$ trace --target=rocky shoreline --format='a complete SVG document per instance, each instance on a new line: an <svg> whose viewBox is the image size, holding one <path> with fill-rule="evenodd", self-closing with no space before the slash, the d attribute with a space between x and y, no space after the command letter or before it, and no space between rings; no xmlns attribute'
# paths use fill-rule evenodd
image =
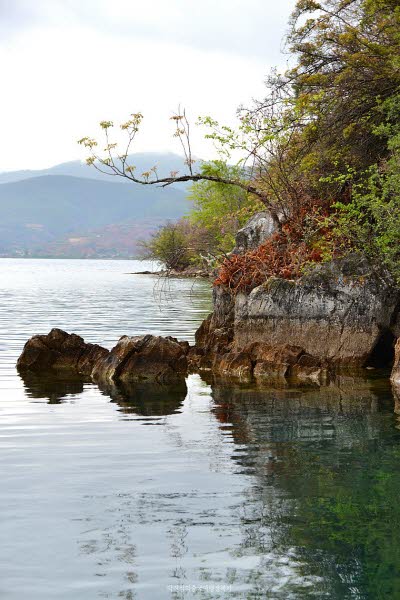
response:
<svg viewBox="0 0 400 600"><path fill-rule="evenodd" d="M173 270L165 271L142 271L130 273L128 274L139 275L149 275L168 278L172 278L187 279L195 278L210 279L215 278L215 272L202 269L186 269L182 271Z"/></svg>
<svg viewBox="0 0 400 600"><path fill-rule="evenodd" d="M387 276L376 272L369 263L357 256L348 258L320 265L296 281L272 278L249 292L234 294L223 285L215 286L213 294L214 310L196 332L194 346L171 337L166 338L149 335L134 337L123 336L111 351L94 344L87 343L79 336L54 329L47 335L34 336L26 344L17 364L19 372L66 371L88 377L102 386L129 385L146 382L167 385L182 381L189 372L208 372L217 377L267 384L326 386L339 375L364 376L371 369L391 370L391 382L400 387L400 291ZM238 233L238 247L240 251L259 245L274 230L265 213L261 213L259 220L253 217L249 225Z"/></svg>

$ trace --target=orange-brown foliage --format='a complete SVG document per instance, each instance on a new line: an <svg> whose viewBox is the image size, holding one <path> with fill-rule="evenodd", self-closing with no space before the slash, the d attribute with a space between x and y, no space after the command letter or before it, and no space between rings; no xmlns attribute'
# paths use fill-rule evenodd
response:
<svg viewBox="0 0 400 600"><path fill-rule="evenodd" d="M322 261L323 256L321 247L313 238L306 240L305 232L313 223L314 229L319 229L319 237L329 237L329 231L317 227L317 223L321 223L328 210L319 203L306 201L283 226L281 232L274 233L266 242L256 249L252 250L240 255L232 255L223 262L218 277L213 284L227 286L234 293L241 291L247 292L261 284L271 277L278 277L286 279L297 279L302 275L305 265L311 262L318 263Z"/></svg>

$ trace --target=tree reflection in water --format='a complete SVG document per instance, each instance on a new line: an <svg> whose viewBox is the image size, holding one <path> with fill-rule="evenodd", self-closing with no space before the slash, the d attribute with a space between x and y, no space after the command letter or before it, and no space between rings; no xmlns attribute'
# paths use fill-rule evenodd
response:
<svg viewBox="0 0 400 600"><path fill-rule="evenodd" d="M186 384L165 388L140 384L132 388L100 386L118 408L118 415L162 425L149 438L159 449L143 448L150 460L143 467L138 459L135 464L138 471L137 483L118 493L112 487L85 499L85 515L79 542L82 555L94 558L96 576L109 584L100 586L98 596L104 598L154 598L151 583L160 585L158 598L400 598L400 392L393 412L393 394L387 382L381 379L346 380L325 388L263 389L256 386L210 381L211 388L200 382L190 384L186 402ZM64 378L39 378L26 374L24 384L30 398L46 398L52 404L80 394L86 382ZM159 580L149 583L149 590L137 587L153 573ZM140 471L150 464L152 473Z"/></svg>
<svg viewBox="0 0 400 600"><path fill-rule="evenodd" d="M255 552L264 553L266 547L261 532L264 527L270 538L266 546L280 553L290 552L299 562L301 574L314 579L313 593L320 593L332 598L400 598L400 513L399 504L400 482L400 436L393 417L393 399L388 382L380 380L343 381L326 388L266 390L214 383L215 416L222 423L232 422L232 435L239 448L232 457L242 471L256 476L260 483L251 489L252 500L246 507L258 507L258 513L242 516L245 532L241 546L243 552L250 543Z"/></svg>

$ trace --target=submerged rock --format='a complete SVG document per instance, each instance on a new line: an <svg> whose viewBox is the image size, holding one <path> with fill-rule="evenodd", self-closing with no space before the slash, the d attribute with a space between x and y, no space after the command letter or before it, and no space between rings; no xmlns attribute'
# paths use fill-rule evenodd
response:
<svg viewBox="0 0 400 600"><path fill-rule="evenodd" d="M24 347L23 351L18 360L17 367L19 371L43 372L51 370L58 371L69 371L84 375L90 375L94 365L98 361L103 359L109 354L108 350L96 344L85 343L82 337L75 334L70 334L60 329L54 328L46 335L37 335L30 338Z"/></svg>
<svg viewBox="0 0 400 600"><path fill-rule="evenodd" d="M96 381L121 381L125 383L148 380L147 381L163 383L184 378L187 372L188 365L186 356L189 349L189 344L181 342L174 338L149 335L135 337L123 336L105 359L97 362L92 370L92 378Z"/></svg>

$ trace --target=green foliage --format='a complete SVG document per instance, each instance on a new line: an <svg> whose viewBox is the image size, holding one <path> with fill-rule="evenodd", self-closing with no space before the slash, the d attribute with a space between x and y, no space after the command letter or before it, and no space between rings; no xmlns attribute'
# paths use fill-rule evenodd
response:
<svg viewBox="0 0 400 600"><path fill-rule="evenodd" d="M159 261L164 264L166 268L180 271L186 268L190 263L190 254L187 245L186 237L180 223L168 223L162 227L153 235L149 241L142 242L143 254L144 257Z"/></svg>
<svg viewBox="0 0 400 600"><path fill-rule="evenodd" d="M189 192L189 199L193 204L189 216L180 220L176 223L168 223L157 231L148 242L142 242L144 256L162 262L167 268L180 271L192 266L209 268L215 266L221 257L233 250L235 243L235 235L238 229L256 212L266 208L260 201L237 186L206 180L193 183ZM243 169L238 166L230 166L221 160L202 163L201 172L204 176L218 177L234 181L243 179Z"/></svg>
<svg viewBox="0 0 400 600"><path fill-rule="evenodd" d="M372 165L362 173L349 168L346 174L341 174L331 178L342 184L346 182L351 190L350 201L337 203L333 206L337 211L332 217L334 232L333 243L345 244L361 252L377 264L384 265L400 285L400 119L400 95L396 95L382 104L381 111L385 117L375 131L377 135L385 135L389 154L386 159Z"/></svg>
<svg viewBox="0 0 400 600"><path fill-rule="evenodd" d="M161 227L151 236L150 240L141 242L142 252L143 257L148 259L160 261L169 270L182 271L191 266L206 266L210 261L210 257L216 253L216 244L214 238L207 229L199 225L192 223L189 218L185 217L174 223L170 222Z"/></svg>
<svg viewBox="0 0 400 600"><path fill-rule="evenodd" d="M193 208L190 215L190 221L194 224L202 227L214 240L214 249L219 253L229 253L235 245L235 235L237 231L249 218L254 213L265 208L261 202L257 199L238 187L217 182L203 180L192 184L189 194L189 198L193 203ZM202 164L201 173L205 175L212 175L231 180L240 180L243 176L243 169L238 166L231 166L220 160Z"/></svg>
<svg viewBox="0 0 400 600"><path fill-rule="evenodd" d="M397 94L400 84L399 60L400 48L400 8L396 0L325 0L318 5L300 0L292 17L292 32L289 38L290 49L298 56L298 64L285 75L285 83L289 81L295 90L290 103L305 116L302 134L310 144L317 165L326 169L338 162L343 166L348 165L361 170L368 167L387 153L385 136L375 135L376 126L380 124L382 116L381 103Z"/></svg>

